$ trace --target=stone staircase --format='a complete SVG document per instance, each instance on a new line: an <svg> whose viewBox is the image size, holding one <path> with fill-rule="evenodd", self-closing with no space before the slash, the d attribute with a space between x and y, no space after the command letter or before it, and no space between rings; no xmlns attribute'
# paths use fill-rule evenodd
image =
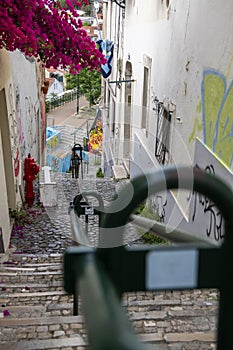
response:
<svg viewBox="0 0 233 350"><path fill-rule="evenodd" d="M73 308L73 297L65 292L63 288L62 254L39 255L27 254L10 254L8 260L0 265L1 299L0 338L0 346L1 350L30 349L64 349L68 350L75 349L82 350L87 349L88 345L87 335L83 315L72 316ZM217 300L218 296L216 290L197 291L144 292L136 293L124 293L122 304L131 319L133 326L141 341L154 344L155 349L186 350L200 349L205 350L215 349L216 316L218 304Z"/></svg>
<svg viewBox="0 0 233 350"><path fill-rule="evenodd" d="M10 255L8 262L1 266L0 273L2 290L1 295L1 313L10 314L0 319L0 348L9 350L14 349L79 349L86 344L86 332L84 328L84 321L82 316L72 316L73 304L73 298L64 291L63 286L62 255L54 254L49 256L43 255L17 255Z"/></svg>
<svg viewBox="0 0 233 350"><path fill-rule="evenodd" d="M61 143L65 145L70 145L72 148L72 145L75 143L73 142L83 145L83 138L87 136L87 129L86 131L85 127L81 128L75 128L70 126L64 125L63 126L57 127L61 132ZM75 132L75 136L74 134Z"/></svg>

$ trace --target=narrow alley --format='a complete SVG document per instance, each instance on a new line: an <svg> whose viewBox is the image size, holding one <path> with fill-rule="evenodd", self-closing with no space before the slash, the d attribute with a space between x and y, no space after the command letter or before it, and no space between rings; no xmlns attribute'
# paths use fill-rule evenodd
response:
<svg viewBox="0 0 233 350"><path fill-rule="evenodd" d="M5 254L0 266L1 296L0 340L1 350L53 349L62 349L69 350L74 349L83 350L88 348L88 342L84 319L81 310L78 316L73 316L73 296L66 293L63 287L63 255L65 251L72 243L70 219L68 212L69 204L78 193L90 189L97 191L102 197L105 203L110 203L115 197L119 188L124 184L115 181L111 178L96 179L96 172L99 165L95 163L95 157L90 155L90 162L88 170L83 179L72 179L71 173L54 173L58 189L58 203L56 207L45 208L40 205L38 196L28 215L29 223L24 227L14 227L9 254ZM174 350L182 349L191 350L197 349L208 350L215 349L216 316L218 305L218 295L215 290L193 291L145 292L125 293L122 302L122 306L128 314L133 326L141 341L152 344L154 348ZM98 223L94 218L90 222L88 235L98 235ZM130 244L137 244L138 235L130 231L131 236L129 240Z"/></svg>

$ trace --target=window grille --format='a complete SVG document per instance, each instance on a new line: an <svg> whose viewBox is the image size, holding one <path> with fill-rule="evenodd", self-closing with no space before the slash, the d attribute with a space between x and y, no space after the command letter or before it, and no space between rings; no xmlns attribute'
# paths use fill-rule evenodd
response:
<svg viewBox="0 0 233 350"><path fill-rule="evenodd" d="M170 132L171 118L172 112L169 112L166 108L165 110L164 106L162 102L157 102L156 108L154 110L156 111L157 121L156 135L155 152L155 156L159 163L159 164L164 165L169 163L170 154L169 150L170 136Z"/></svg>

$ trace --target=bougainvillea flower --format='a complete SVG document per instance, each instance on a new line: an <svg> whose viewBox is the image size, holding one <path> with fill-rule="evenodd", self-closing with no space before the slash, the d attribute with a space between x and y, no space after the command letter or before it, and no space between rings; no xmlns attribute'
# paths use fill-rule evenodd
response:
<svg viewBox="0 0 233 350"><path fill-rule="evenodd" d="M4 316L9 316L10 314L8 310L6 308L3 312L3 316L6 317Z"/></svg>
<svg viewBox="0 0 233 350"><path fill-rule="evenodd" d="M0 49L4 48L10 51L19 50L27 56L33 56L44 63L46 67L63 68L69 67L71 73L79 73L82 68L96 69L100 69L101 64L105 64L106 60L96 46L95 42L89 37L87 33L82 27L82 23L76 10L75 5L81 6L84 4L88 4L88 0L82 0L76 1L66 0L63 6L57 1L47 0L0 0Z"/></svg>

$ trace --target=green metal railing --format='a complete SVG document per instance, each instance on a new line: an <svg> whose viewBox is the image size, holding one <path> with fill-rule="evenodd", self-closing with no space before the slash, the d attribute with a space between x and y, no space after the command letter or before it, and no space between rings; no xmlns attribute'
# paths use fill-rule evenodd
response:
<svg viewBox="0 0 233 350"><path fill-rule="evenodd" d="M77 99L77 94L76 90L72 90L70 91L65 93L61 96L55 96L50 99L47 99L46 102L46 112L50 112L51 111L72 101L76 99Z"/></svg>
<svg viewBox="0 0 233 350"><path fill-rule="evenodd" d="M153 290L217 288L220 292L217 344L217 350L232 350L233 338L233 213L233 193L230 187L217 178L197 168L181 168L167 167L162 170L152 171L133 179L118 195L118 197L103 214L100 227L100 248L82 247L72 247L65 252L64 268L65 290L75 295L78 291L82 299L89 340L92 349L100 350L111 349L123 350L130 349L146 349L150 347L139 343L120 305L120 298L123 292ZM217 246L199 238L192 237L184 232L178 230L179 242L185 242L180 245L123 247L123 229L127 222L134 219L132 215L134 209L150 195L165 190L179 188L197 191L203 194L216 204L222 213L225 225L225 235L224 242ZM176 229L171 236L176 236ZM153 346L153 350L160 347Z"/></svg>

